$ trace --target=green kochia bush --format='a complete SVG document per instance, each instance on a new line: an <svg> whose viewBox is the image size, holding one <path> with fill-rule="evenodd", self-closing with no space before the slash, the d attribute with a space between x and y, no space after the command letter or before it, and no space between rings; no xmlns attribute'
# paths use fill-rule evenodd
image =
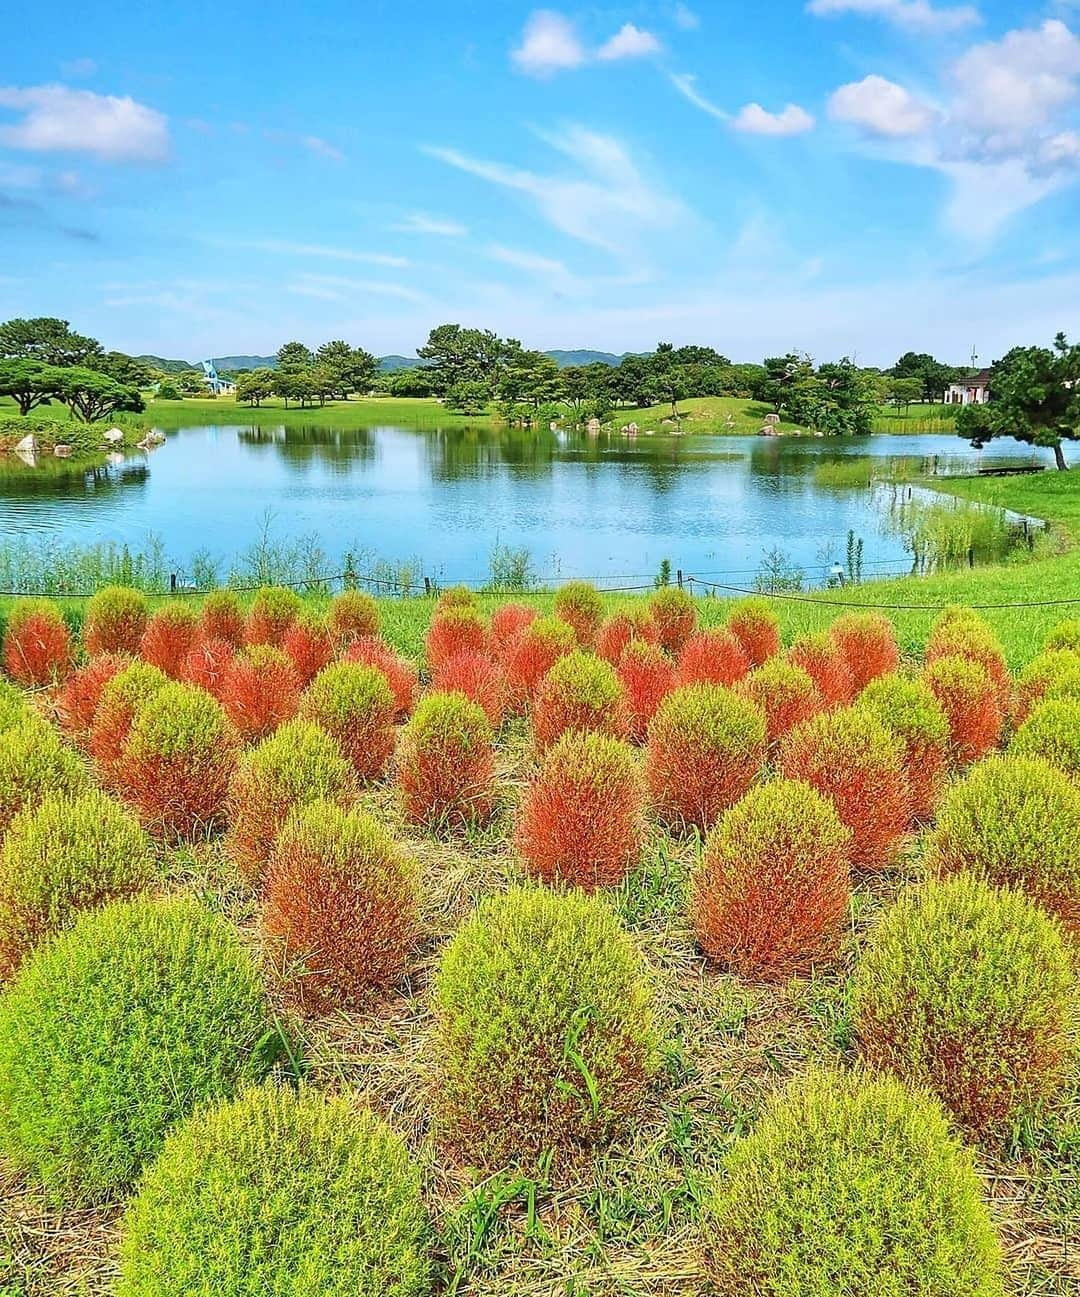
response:
<svg viewBox="0 0 1080 1297"><path fill-rule="evenodd" d="M718 1297L1002 1297L1003 1290L1000 1248L969 1156L950 1136L944 1114L933 1100L912 1094L894 1080L817 1073L790 1083L770 1104L753 1133L736 1144L717 1183L707 1216L705 1260Z"/></svg>
<svg viewBox="0 0 1080 1297"><path fill-rule="evenodd" d="M1074 700L1062 698L1045 700L1035 708L1016 732L1009 749L1012 754L1043 758L1055 767L1075 778L1080 776L1080 697Z"/></svg>
<svg viewBox="0 0 1080 1297"><path fill-rule="evenodd" d="M637 950L605 901L575 891L564 895L525 887L485 901L462 925L444 954L434 988L437 1125L453 1150L470 1163L492 1166L574 1144L601 1141L623 1126L640 1104L645 1086L659 1066L653 989Z"/></svg>
<svg viewBox="0 0 1080 1297"><path fill-rule="evenodd" d="M110 1197L131 1183L145 1161L157 1154L168 1127L202 1103L230 1096L241 1082L262 1077L269 1068L267 1016L257 970L231 925L192 900L124 900L83 915L71 930L44 943L27 958L0 1000L0 1157L44 1185L51 1196L85 1201Z"/></svg>
<svg viewBox="0 0 1080 1297"><path fill-rule="evenodd" d="M90 784L86 768L78 756L62 743L55 730L35 713L27 711L25 717L0 732L0 836L4 833L14 816L25 807L36 806L49 792L73 794L83 791Z"/></svg>
<svg viewBox="0 0 1080 1297"><path fill-rule="evenodd" d="M968 874L910 891L886 912L872 933L856 973L854 995L856 1026L863 1054L873 1067L889 1069L910 1086L932 1090L968 1131L999 1133L1010 1120L1053 1095L1070 1062L1069 1010L1073 981L1069 952L1059 925L1019 892L994 889Z"/></svg>
<svg viewBox="0 0 1080 1297"><path fill-rule="evenodd" d="M266 1086L252 1089L235 1101L199 1111L172 1132L123 1220L118 1297L176 1297L208 1293L220 1297L418 1297L431 1291L426 1226L418 1174L398 1136L370 1113L357 1111L348 1100Z"/></svg>

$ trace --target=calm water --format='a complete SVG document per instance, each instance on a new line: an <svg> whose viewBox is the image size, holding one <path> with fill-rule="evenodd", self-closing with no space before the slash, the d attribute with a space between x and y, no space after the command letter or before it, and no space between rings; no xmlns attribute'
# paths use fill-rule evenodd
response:
<svg viewBox="0 0 1080 1297"><path fill-rule="evenodd" d="M573 432L405 429L387 426L359 429L202 426L171 431L163 447L91 474L0 481L0 515L4 537L82 542L114 541L141 548L152 534L162 539L167 556L182 570L200 548L223 560L223 570L255 540L268 510L278 540L315 533L333 559L352 548L363 559L420 560L421 571L445 581L484 579L494 544L528 548L535 570L543 576L652 576L664 557L687 572L753 575L768 550L780 550L812 578L844 553L849 529L863 539L866 572L905 569L903 542L883 524L892 492L829 488L814 482L815 466L859 454L884 461L936 459L941 469L973 469L978 463L1032 461L1032 449L1008 442L980 454L952 436L880 436L854 441L744 437L589 437Z"/></svg>

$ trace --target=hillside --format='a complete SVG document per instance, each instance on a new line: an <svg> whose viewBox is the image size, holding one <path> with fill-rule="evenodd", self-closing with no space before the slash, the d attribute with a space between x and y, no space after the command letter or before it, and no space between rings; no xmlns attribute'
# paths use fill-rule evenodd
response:
<svg viewBox="0 0 1080 1297"><path fill-rule="evenodd" d="M555 360L559 367L583 366L595 363L617 366L625 356L602 351L580 349L576 350L553 350L543 353ZM253 369L263 367L276 368L276 356L232 355L214 358L214 363L219 372ZM177 373L190 369L200 369L201 362L169 359L147 354L136 358L166 373ZM416 357L391 354L379 358L378 367L381 373L420 368L425 362Z"/></svg>

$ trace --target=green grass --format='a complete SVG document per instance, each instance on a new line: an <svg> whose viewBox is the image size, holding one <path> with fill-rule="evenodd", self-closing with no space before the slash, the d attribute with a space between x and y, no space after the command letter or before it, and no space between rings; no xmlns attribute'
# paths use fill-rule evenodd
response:
<svg viewBox="0 0 1080 1297"><path fill-rule="evenodd" d="M492 415L468 416L451 413L435 399L383 397L327 402L325 406L316 405L301 409L293 402L287 410L279 398L271 398L255 409L228 397L213 399L186 399L179 401L152 401L148 403L147 417L155 427L166 429L217 423L261 425L267 424L299 427L315 425L330 428L358 428L381 424L390 424L414 427L450 427L489 426L494 422Z"/></svg>

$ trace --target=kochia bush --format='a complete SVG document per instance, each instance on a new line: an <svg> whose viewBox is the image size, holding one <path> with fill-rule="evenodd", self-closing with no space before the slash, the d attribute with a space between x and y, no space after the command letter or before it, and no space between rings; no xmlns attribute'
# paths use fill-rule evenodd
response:
<svg viewBox="0 0 1080 1297"><path fill-rule="evenodd" d="M627 645L618 663L617 674L623 690L624 710L628 735L633 742L641 744L646 740L648 725L663 699L676 686L675 668L669 657L657 646L643 640L636 640Z"/></svg>
<svg viewBox="0 0 1080 1297"><path fill-rule="evenodd" d="M114 674L103 687L91 728L88 745L98 777L106 786L118 791L122 789L122 774L120 763L123 749L135 717L141 706L158 691L169 684L169 678L157 668L143 662L134 662Z"/></svg>
<svg viewBox="0 0 1080 1297"><path fill-rule="evenodd" d="M950 729L950 759L955 766L963 766L979 760L999 744L1003 726L1003 714L998 691L983 665L966 657L954 655L936 658L925 670L924 679L945 713Z"/></svg>
<svg viewBox="0 0 1080 1297"><path fill-rule="evenodd" d="M318 1013L337 1007L355 1008L369 998L372 991L390 987L400 980L417 930L417 870L372 815L322 800L298 808L287 820L274 846L267 870L261 925L287 974L286 988L302 1006Z"/></svg>
<svg viewBox="0 0 1080 1297"><path fill-rule="evenodd" d="M0 1000L0 1153L54 1196L76 1202L111 1198L131 1184L145 1163L156 1155L170 1126L201 1104L229 1096L237 1087L266 1073L271 1059L259 1047L269 1026L257 969L229 923L190 899L140 900L118 902L80 917L72 929L41 945L26 960Z"/></svg>
<svg viewBox="0 0 1080 1297"><path fill-rule="evenodd" d="M301 611L303 606L302 600L293 590L278 586L264 586L257 591L250 607L245 626L245 640L250 645L267 644L279 647L288 627Z"/></svg>
<svg viewBox="0 0 1080 1297"><path fill-rule="evenodd" d="M339 662L325 668L308 687L301 700L300 716L319 725L337 741L342 752L360 778L366 780L376 779L386 772L395 747L395 702L385 676L376 668L348 662Z"/></svg>
<svg viewBox="0 0 1080 1297"><path fill-rule="evenodd" d="M762 767L766 748L766 722L759 708L719 685L701 684L676 688L661 704L649 725L646 768L649 791L658 816L674 826L708 829L723 812L745 794Z"/></svg>
<svg viewBox="0 0 1080 1297"><path fill-rule="evenodd" d="M26 715L0 731L0 839L14 818L24 808L37 806L50 793L73 795L81 793L90 784L86 768L76 753L62 743L55 730L35 713L27 711Z"/></svg>
<svg viewBox="0 0 1080 1297"><path fill-rule="evenodd" d="M626 647L632 640L641 639L653 644L659 644L659 636L656 626L645 608L634 608L613 614L602 623L597 634L595 648L596 654L613 665L617 665Z"/></svg>
<svg viewBox="0 0 1080 1297"><path fill-rule="evenodd" d="M144 661L158 668L173 679L179 679L182 675L184 662L195 641L197 633L197 619L194 609L188 604L178 601L173 601L162 606L149 617L140 642L140 655Z"/></svg>
<svg viewBox="0 0 1080 1297"><path fill-rule="evenodd" d="M697 627L697 610L692 598L679 586L663 585L648 600L650 617L656 628L661 647L673 655L678 655Z"/></svg>
<svg viewBox="0 0 1080 1297"><path fill-rule="evenodd" d="M1048 634L1044 643L1044 651L1067 649L1080 653L1080 618L1070 618L1063 620L1056 624Z"/></svg>
<svg viewBox="0 0 1080 1297"><path fill-rule="evenodd" d="M220 700L222 692L225 670L237 654L233 643L223 638L198 638L186 657L181 670L181 679L204 690Z"/></svg>
<svg viewBox="0 0 1080 1297"><path fill-rule="evenodd" d="M778 619L765 599L751 597L734 602L728 620L728 628L740 642L751 666L760 666L770 657L779 652L781 644Z"/></svg>
<svg viewBox="0 0 1080 1297"><path fill-rule="evenodd" d="M331 634L340 647L358 639L379 636L380 618L377 602L370 594L357 590L346 590L333 599L327 614L327 625Z"/></svg>
<svg viewBox="0 0 1080 1297"><path fill-rule="evenodd" d="M239 648L243 643L245 618L237 596L231 590L221 589L207 594L200 609L199 626L200 637L206 640L225 640L235 648Z"/></svg>
<svg viewBox="0 0 1080 1297"><path fill-rule="evenodd" d="M483 900L445 949L434 984L436 1090L434 1101L437 1131L455 1154L472 1164L495 1168L509 1161L531 1162L541 1151L603 1141L626 1126L643 1101L645 1088L659 1066L654 993L642 958L606 903L577 891L562 895L529 887Z"/></svg>
<svg viewBox="0 0 1080 1297"><path fill-rule="evenodd" d="M994 889L968 874L912 890L886 911L873 930L856 971L854 990L855 1024L862 1054L873 1068L889 1070L911 1088L931 1090L968 1131L1001 1133L1012 1120L1050 1098L1065 1078L1071 1058L1069 1021L1074 982L1068 949L1060 926L1020 893Z"/></svg>
<svg viewBox="0 0 1080 1297"><path fill-rule="evenodd" d="M1003 716L1009 709L1011 682L1001 647L988 625L971 612L967 610L938 618L931 630L925 656L928 665L944 658L959 657L984 667L994 686Z"/></svg>
<svg viewBox="0 0 1080 1297"><path fill-rule="evenodd" d="M677 684L682 685L709 683L731 686L742 679L750 669L750 660L739 639L724 626L700 631L694 634L684 643L677 660Z"/></svg>
<svg viewBox="0 0 1080 1297"><path fill-rule="evenodd" d="M509 647L525 629L529 625L537 618L536 609L519 604L509 603L500 606L492 613L490 621L490 633L493 652L500 657L504 656Z"/></svg>
<svg viewBox="0 0 1080 1297"><path fill-rule="evenodd" d="M709 959L743 976L773 981L807 969L835 952L848 907L851 837L832 804L806 783L778 780L754 788L724 815L706 840L701 866L693 878L691 913L700 946Z"/></svg>
<svg viewBox="0 0 1080 1297"><path fill-rule="evenodd" d="M830 627L829 634L842 652L852 678L853 693L858 694L870 681L895 671L899 663L899 651L892 623L881 614L868 612L852 612L837 618Z"/></svg>
<svg viewBox="0 0 1080 1297"><path fill-rule="evenodd" d="M1080 652L1069 649L1047 650L1033 658L1020 673L1016 683L1013 711L1013 719L1016 724L1021 724L1031 710L1046 698L1054 698L1080 700Z"/></svg>
<svg viewBox="0 0 1080 1297"><path fill-rule="evenodd" d="M283 650L268 644L260 644L249 648L231 659L222 669L217 694L229 719L243 739L248 742L258 741L295 716L300 704L301 683L292 663Z"/></svg>
<svg viewBox="0 0 1080 1297"><path fill-rule="evenodd" d="M892 674L871 681L859 696L857 706L872 712L899 741L911 799L911 811L914 819L925 820L931 817L946 783L950 732L947 716L931 690L920 681Z"/></svg>
<svg viewBox="0 0 1080 1297"><path fill-rule="evenodd" d="M396 720L404 720L413 709L419 686L417 668L415 663L397 654L379 637L361 637L351 643L343 656L343 660L377 668L384 676L394 698Z"/></svg>
<svg viewBox="0 0 1080 1297"><path fill-rule="evenodd" d="M603 617L603 605L599 594L591 583L583 581L570 581L559 588L554 597L553 606L554 615L572 627L579 645L584 648L591 648Z"/></svg>
<svg viewBox="0 0 1080 1297"><path fill-rule="evenodd" d="M430 622L426 638L426 655L429 668L435 670L450 658L466 652L484 652L487 647L488 632L485 622L477 609L469 605L453 605L446 608L437 609Z"/></svg>
<svg viewBox="0 0 1080 1297"><path fill-rule="evenodd" d="M82 748L88 744L96 712L103 692L110 680L132 663L131 659L119 654L103 654L91 659L86 665L77 669L66 681L57 698L57 711L59 723L66 734Z"/></svg>
<svg viewBox="0 0 1080 1297"><path fill-rule="evenodd" d="M429 1229L422 1204L420 1178L400 1138L368 1111L358 1111L350 1099L268 1085L254 1088L235 1101L199 1111L171 1133L123 1218L117 1297L166 1297L209 1292L219 1297L248 1297L252 1294L317 1294L321 1297L427 1297L430 1292Z"/></svg>
<svg viewBox="0 0 1080 1297"><path fill-rule="evenodd" d="M72 669L72 645L70 633L57 606L46 599L25 599L16 604L8 619L3 638L3 663L5 672L19 684L28 687L51 685L66 677Z"/></svg>
<svg viewBox="0 0 1080 1297"><path fill-rule="evenodd" d="M572 628L555 617L541 617L531 622L510 646L506 654L504 666L510 708L521 711L527 706L540 682L558 659L574 651L576 639Z"/></svg>
<svg viewBox="0 0 1080 1297"><path fill-rule="evenodd" d="M753 1132L735 1144L717 1181L707 1214L705 1261L717 1297L826 1297L929 1297L1003 1297L1001 1251L970 1155L952 1138L943 1112L931 1099L911 1093L893 1079L871 1079L858 1074L813 1073L790 1082L769 1104Z"/></svg>
<svg viewBox="0 0 1080 1297"><path fill-rule="evenodd" d="M1036 707L1016 732L1009 747L1010 754L1043 758L1052 765L1075 779L1080 779L1080 698L1075 700L1063 699L1049 699Z"/></svg>
<svg viewBox="0 0 1080 1297"><path fill-rule="evenodd" d="M508 700L508 690L501 664L487 653L480 651L466 651L452 656L431 670L431 690L443 693L459 693L482 708L490 724L496 728L502 723Z"/></svg>
<svg viewBox="0 0 1080 1297"><path fill-rule="evenodd" d="M525 791L516 824L515 844L529 871L549 883L565 882L587 889L618 885L640 859L645 834L643 781L634 752L622 742L599 733L568 732L547 750L537 773Z"/></svg>
<svg viewBox="0 0 1080 1297"><path fill-rule="evenodd" d="M869 710L850 707L818 715L789 733L780 747L778 763L784 777L803 780L832 801L839 815L852 834L852 863L869 871L890 865L910 821L910 793L903 767L901 744Z"/></svg>
<svg viewBox="0 0 1080 1297"><path fill-rule="evenodd" d="M460 692L432 693L423 698L403 732L397 775L409 819L436 830L457 831L488 821L493 810L495 794L495 764L491 727L483 709Z"/></svg>
<svg viewBox="0 0 1080 1297"><path fill-rule="evenodd" d="M83 642L87 652L92 656L102 653L122 653L134 656L138 654L148 615L148 604L145 596L137 590L111 585L100 590L88 601L82 628Z"/></svg>
<svg viewBox="0 0 1080 1297"><path fill-rule="evenodd" d="M326 666L333 660L335 649L334 639L324 619L314 613L302 612L291 623L282 636L281 647L291 662L301 685L305 686Z"/></svg>
<svg viewBox="0 0 1080 1297"><path fill-rule="evenodd" d="M845 705L853 699L855 692L855 683L845 655L835 639L825 633L815 633L801 636L795 640L788 651L787 656L792 663L802 668L812 679L827 705L831 707Z"/></svg>
<svg viewBox="0 0 1080 1297"><path fill-rule="evenodd" d="M570 730L593 731L620 737L625 731L622 687L615 669L602 659L578 649L556 661L536 689L532 712L533 737L540 751Z"/></svg>
<svg viewBox="0 0 1080 1297"><path fill-rule="evenodd" d="M775 656L754 670L737 684L737 692L760 708L766 719L766 731L768 743L773 746L793 728L825 709L825 702L808 673L780 656Z"/></svg>

